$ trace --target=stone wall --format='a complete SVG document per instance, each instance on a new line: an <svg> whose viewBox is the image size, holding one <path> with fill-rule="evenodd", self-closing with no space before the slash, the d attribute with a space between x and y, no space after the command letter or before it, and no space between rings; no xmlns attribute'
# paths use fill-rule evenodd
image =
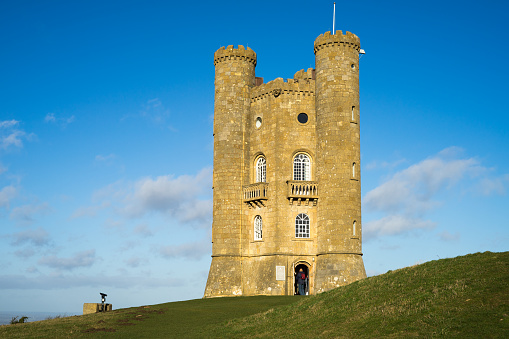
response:
<svg viewBox="0 0 509 339"><path fill-rule="evenodd" d="M359 101L359 85L358 54L360 47L359 39L353 33L338 31L334 36L328 32L318 37L315 42L316 70L312 69L298 71L292 80L279 78L264 84L261 78L255 79L256 53L249 49L228 47L219 49L215 54L214 63L216 67L215 86L214 141L214 205L212 232L213 248L212 261L204 297L243 295L292 295L294 291L294 267L301 262L309 268L311 294L321 292L365 277L361 248ZM308 155L311 160L310 180L302 183L293 181L293 158L300 153ZM295 233L295 218L300 213L308 214L310 221L310 238L296 238ZM266 159L266 183L256 184L256 161L260 156ZM261 240L254 240L254 219L259 215L263 222L263 236ZM313 190L311 194L289 193L289 187L295 185ZM276 280L276 266L285 266L285 280ZM296 119L300 113L305 113L308 119L304 124ZM355 235L353 231L354 220L356 225Z"/></svg>

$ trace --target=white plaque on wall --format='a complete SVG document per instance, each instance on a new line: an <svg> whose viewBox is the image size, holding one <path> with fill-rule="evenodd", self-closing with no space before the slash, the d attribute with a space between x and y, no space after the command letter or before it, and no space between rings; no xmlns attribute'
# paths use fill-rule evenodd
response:
<svg viewBox="0 0 509 339"><path fill-rule="evenodd" d="M279 281L285 281L285 266L276 266L276 280Z"/></svg>

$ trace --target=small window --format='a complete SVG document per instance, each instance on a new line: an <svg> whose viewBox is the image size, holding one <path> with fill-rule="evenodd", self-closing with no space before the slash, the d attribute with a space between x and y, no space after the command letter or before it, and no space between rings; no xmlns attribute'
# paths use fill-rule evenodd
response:
<svg viewBox="0 0 509 339"><path fill-rule="evenodd" d="M302 154L297 154L294 159L293 166L293 180L297 180L308 181L310 180L310 159L308 155L300 153Z"/></svg>
<svg viewBox="0 0 509 339"><path fill-rule="evenodd" d="M261 216L257 215L254 220L254 240L262 240L262 220Z"/></svg>
<svg viewBox="0 0 509 339"><path fill-rule="evenodd" d="M308 121L308 115L305 113L300 113L299 115L298 113L297 120L302 124L306 124Z"/></svg>
<svg viewBox="0 0 509 339"><path fill-rule="evenodd" d="M355 121L355 106L352 106L351 115L351 120L354 121Z"/></svg>
<svg viewBox="0 0 509 339"><path fill-rule="evenodd" d="M352 235L355 236L356 236L356 221L353 221L353 231Z"/></svg>
<svg viewBox="0 0 509 339"><path fill-rule="evenodd" d="M256 163L256 182L266 182L266 161L264 157L259 157Z"/></svg>
<svg viewBox="0 0 509 339"><path fill-rule="evenodd" d="M260 128L262 124L262 119L261 117L257 117L255 123L256 128Z"/></svg>
<svg viewBox="0 0 509 339"><path fill-rule="evenodd" d="M307 214L301 213L302 214L298 214L295 220L295 226L296 238L309 238L310 236L310 222L309 217Z"/></svg>
<svg viewBox="0 0 509 339"><path fill-rule="evenodd" d="M352 178L356 178L356 164L355 161L352 165Z"/></svg>

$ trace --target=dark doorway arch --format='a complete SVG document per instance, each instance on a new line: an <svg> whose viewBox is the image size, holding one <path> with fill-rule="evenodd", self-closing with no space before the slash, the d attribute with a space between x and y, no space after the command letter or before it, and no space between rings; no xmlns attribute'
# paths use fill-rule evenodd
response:
<svg viewBox="0 0 509 339"><path fill-rule="evenodd" d="M298 295L298 286L296 276L298 272L302 269L306 277L306 284L305 288L306 294L309 294L309 267L307 264L300 262L295 265L294 272L294 295Z"/></svg>

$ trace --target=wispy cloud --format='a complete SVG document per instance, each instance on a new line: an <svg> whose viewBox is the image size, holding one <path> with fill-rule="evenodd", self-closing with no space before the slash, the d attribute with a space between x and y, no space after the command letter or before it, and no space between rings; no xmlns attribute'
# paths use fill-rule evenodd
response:
<svg viewBox="0 0 509 339"><path fill-rule="evenodd" d="M23 140L30 140L36 136L33 134L28 134L24 131L18 128L19 126L19 121L13 119L13 120L0 121L0 149L6 150L10 148L23 148Z"/></svg>
<svg viewBox="0 0 509 339"><path fill-rule="evenodd" d="M150 229L146 224L138 224L134 229L134 233L137 235L144 237L148 237L153 236L153 232Z"/></svg>
<svg viewBox="0 0 509 339"><path fill-rule="evenodd" d="M432 229L437 225L430 221L417 218L412 218L400 215L390 215L377 220L368 222L364 228L363 235L364 239L367 240L380 236L401 234L416 230L423 230Z"/></svg>
<svg viewBox="0 0 509 339"><path fill-rule="evenodd" d="M22 224L29 224L33 223L34 219L34 215L39 214L43 214L47 213L51 210L48 203L36 203L34 204L30 204L17 207L13 208L10 214L10 218L16 220Z"/></svg>
<svg viewBox="0 0 509 339"><path fill-rule="evenodd" d="M116 155L114 154L109 154L107 155L96 155L95 160L96 162L103 163L108 163L108 164L112 162L116 157Z"/></svg>
<svg viewBox="0 0 509 339"><path fill-rule="evenodd" d="M365 239L386 235L393 235L406 233L417 230L431 229L436 225L433 221L426 220L425 216L429 211L441 206L442 202L438 200L439 193L456 187L460 181L467 181L470 187L483 187L477 190L487 194L496 193L505 193L505 186L509 178L507 175L497 178L490 177L491 170L483 166L477 159L461 157L463 150L456 147L449 147L433 156L396 173L385 182L367 193L363 199L363 206L366 212L378 212L385 216L377 220L367 222L364 227Z"/></svg>
<svg viewBox="0 0 509 339"><path fill-rule="evenodd" d="M50 238L48 233L43 228L39 227L38 229L33 230L29 230L16 233L11 236L13 238L12 245L17 246L26 244L30 244L34 246L39 247L47 245L50 243Z"/></svg>
<svg viewBox="0 0 509 339"><path fill-rule="evenodd" d="M368 170L381 169L393 169L407 162L407 160L405 159L399 159L397 160L392 162L382 161L381 162L377 161L373 161L366 165L366 169Z"/></svg>
<svg viewBox="0 0 509 339"><path fill-rule="evenodd" d="M168 124L168 122L170 115L170 110L167 108L165 106L159 98L154 98L146 101L142 106L138 113L125 115L122 119L123 120L130 118L135 118L142 119L146 121L150 122L156 125L164 126L173 131L175 131L175 128Z"/></svg>
<svg viewBox="0 0 509 339"><path fill-rule="evenodd" d="M11 185L5 187L0 190L0 208L4 208L9 209L11 200L15 198L17 195L17 188Z"/></svg>
<svg viewBox="0 0 509 339"><path fill-rule="evenodd" d="M102 206L110 204L116 213L127 218L138 218L151 213L162 213L181 222L204 228L209 227L212 214L212 202L210 198L210 188L212 184L212 168L205 168L195 175L183 175L176 177L172 175L161 176L154 178L147 177L132 183L117 182L98 191L94 195L94 200L99 200ZM74 216L82 215L84 210L74 212ZM137 230L142 232L141 228Z"/></svg>
<svg viewBox="0 0 509 339"><path fill-rule="evenodd" d="M138 267L147 263L148 261L144 258L136 257L132 257L124 261L125 262L127 266L134 268Z"/></svg>
<svg viewBox="0 0 509 339"><path fill-rule="evenodd" d="M64 128L68 126L70 124L75 121L75 116L73 115L69 117L57 117L55 113L47 113L44 119L45 123L51 123L56 124Z"/></svg>
<svg viewBox="0 0 509 339"><path fill-rule="evenodd" d="M72 270L76 268L85 267L90 267L95 263L96 259L95 254L95 250L88 250L77 253L71 257L65 258L54 256L49 256L43 257L37 262L41 265L47 266L53 268L61 270Z"/></svg>

